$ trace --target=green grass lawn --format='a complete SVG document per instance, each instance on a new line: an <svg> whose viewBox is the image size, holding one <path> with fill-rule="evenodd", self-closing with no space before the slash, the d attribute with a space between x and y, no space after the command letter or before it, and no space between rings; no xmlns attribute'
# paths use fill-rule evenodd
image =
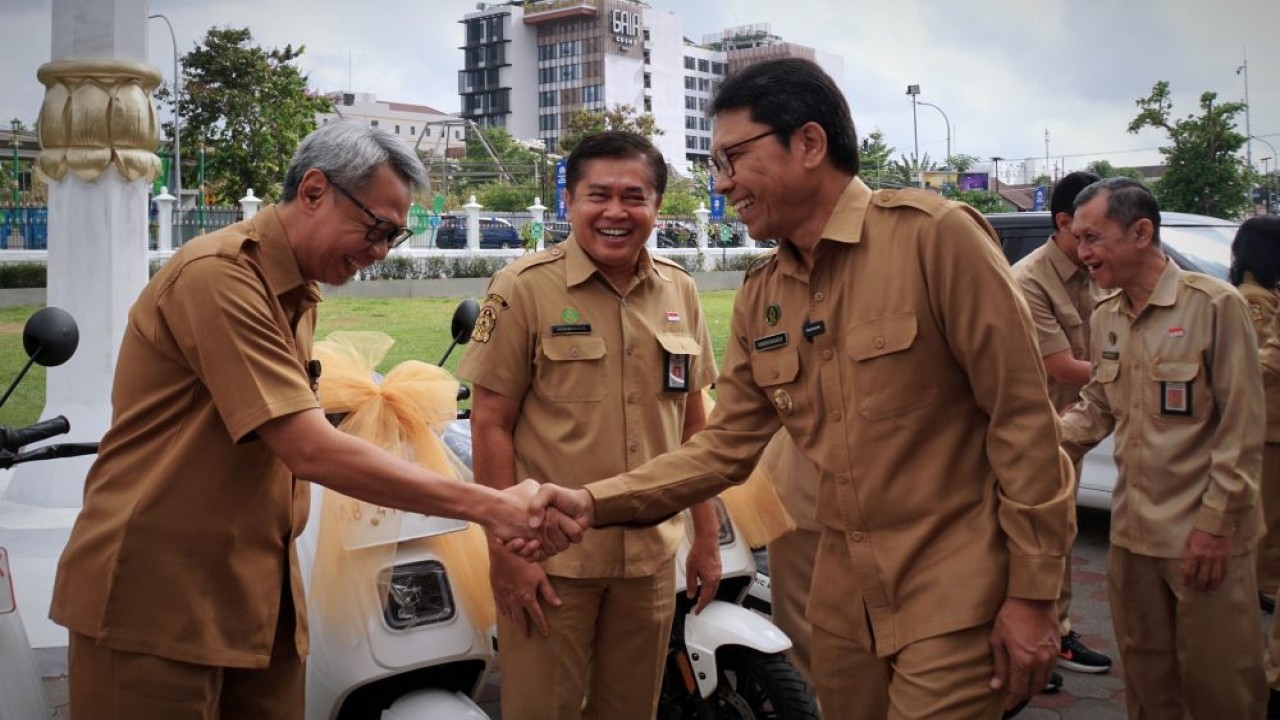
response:
<svg viewBox="0 0 1280 720"><path fill-rule="evenodd" d="M333 298L321 303L319 314L318 340L337 330L375 330L385 332L396 340L381 368L384 372L405 360L414 359L436 364L448 346L452 314L459 300L429 298L379 299ZM34 307L0 308L0 380L6 388L26 361L21 340L23 324L38 308ZM43 367L34 366L0 411L0 424L18 426L35 421L43 408L45 387ZM722 361L735 291L714 291L701 294L718 364ZM463 351L459 348L453 351L444 367L454 371Z"/></svg>

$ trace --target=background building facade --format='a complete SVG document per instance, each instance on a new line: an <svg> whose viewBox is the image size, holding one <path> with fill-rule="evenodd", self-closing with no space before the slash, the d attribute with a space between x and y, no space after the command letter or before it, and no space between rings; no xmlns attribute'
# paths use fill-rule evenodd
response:
<svg viewBox="0 0 1280 720"><path fill-rule="evenodd" d="M797 56L815 60L839 81L843 72L840 58L780 39L765 24L730 28L695 43L686 37L679 16L627 0L541 0L487 5L463 18L465 40L463 69L459 73L460 115L482 127L502 127L516 138L541 139L549 152L556 152L570 116L579 109L600 110L624 104L653 115L663 134L652 138L671 164L686 174L693 164L705 163L710 155L711 124L704 111L720 81L733 69L767 58Z"/></svg>
<svg viewBox="0 0 1280 720"><path fill-rule="evenodd" d="M465 153L465 121L457 116L423 105L396 102L378 101L374 94L344 91L327 93L334 106L334 113L316 113L316 123L322 125L339 118L353 120L389 131L412 147L436 157L462 157Z"/></svg>

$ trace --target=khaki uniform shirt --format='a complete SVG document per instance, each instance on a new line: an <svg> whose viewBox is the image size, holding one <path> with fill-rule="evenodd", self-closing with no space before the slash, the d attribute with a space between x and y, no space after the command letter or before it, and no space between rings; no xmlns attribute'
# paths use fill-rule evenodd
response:
<svg viewBox="0 0 1280 720"><path fill-rule="evenodd" d="M517 479L529 477L575 487L638 467L651 458L681 446L687 396L711 384L717 371L695 284L685 269L670 261L642 252L639 273L625 293L620 294L599 272L573 236L560 245L520 259L493 276L477 331L458 370L459 377L522 403L513 434ZM639 577L653 574L672 560L684 529L675 518L654 528L592 530L581 543L543 563L547 573L564 577Z"/></svg>
<svg viewBox="0 0 1280 720"><path fill-rule="evenodd" d="M1280 306L1280 294L1275 290L1265 288L1260 285L1251 273L1246 273L1243 281L1238 288L1245 299L1261 352L1271 341L1275 331L1274 327ZM1266 431L1265 438L1267 443L1280 443L1280 387L1268 383L1265 390L1266 402Z"/></svg>
<svg viewBox="0 0 1280 720"><path fill-rule="evenodd" d="M1126 295L1119 293L1100 304L1093 315L1093 377L1082 393L1082 402L1063 416L1064 447L1077 458L1115 429L1115 458L1119 474L1112 501L1111 543L1137 554L1168 558L1179 558L1192 528L1230 538L1235 554L1252 550L1262 528L1258 491L1262 458L1264 402L1256 345L1245 304L1231 286L1205 275L1183 271L1169 260L1145 307L1136 317Z"/></svg>
<svg viewBox="0 0 1280 720"><path fill-rule="evenodd" d="M270 420L319 406L305 369L311 353L318 290L304 280L274 208L266 208L253 218L196 239L181 248L144 289L131 309L119 356L113 390L113 421L85 483L84 502L58 566L51 609L51 619L108 647L205 665L256 668L268 666L283 592L290 591L296 611L298 653L307 653L305 601L293 541L302 531L309 511L309 485L296 480L253 431Z"/></svg>
<svg viewBox="0 0 1280 720"><path fill-rule="evenodd" d="M717 400L707 427L681 449L632 472L591 485L599 524L658 519L745 478L780 422L820 471L816 517L825 530L816 561L808 615L814 624L890 655L910 642L988 623L1007 597L1056 600L1075 525L1068 463L1057 447L1058 433L1029 314L988 223L973 209L918 190L872 192L856 177L848 185L825 225L811 269L805 269L788 240L749 273L737 297Z"/></svg>
<svg viewBox="0 0 1280 720"><path fill-rule="evenodd" d="M1094 305L1105 296L1086 269L1080 267L1050 239L1013 266L1013 274L1030 309L1042 358L1069 349L1074 359L1087 362L1089 358L1089 321ZM1080 386L1066 385L1050 376L1048 380L1049 394L1055 408L1061 411L1079 399Z"/></svg>

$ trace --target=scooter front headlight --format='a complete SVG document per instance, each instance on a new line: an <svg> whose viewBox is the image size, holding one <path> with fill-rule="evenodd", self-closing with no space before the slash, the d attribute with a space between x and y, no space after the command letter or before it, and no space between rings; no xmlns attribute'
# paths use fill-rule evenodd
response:
<svg viewBox="0 0 1280 720"><path fill-rule="evenodd" d="M389 627L395 630L404 630L418 626L444 622L453 618L457 612L446 570L443 564L433 559L394 566L389 576L384 575L379 587L385 594L384 620Z"/></svg>

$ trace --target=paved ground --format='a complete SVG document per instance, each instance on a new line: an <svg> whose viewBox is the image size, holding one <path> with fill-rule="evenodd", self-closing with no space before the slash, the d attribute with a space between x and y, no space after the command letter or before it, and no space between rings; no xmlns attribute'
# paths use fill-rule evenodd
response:
<svg viewBox="0 0 1280 720"><path fill-rule="evenodd" d="M1105 577L1109 530L1109 517L1107 513L1082 509L1079 521L1079 533L1073 556L1074 625L1088 646L1111 656L1116 665L1110 673L1093 675L1062 671L1065 682L1064 690L1052 695L1038 695L1028 708L1018 715L1018 720L1123 720L1126 716L1124 705L1122 672L1116 651L1107 597ZM481 697L482 706L494 720L501 720L501 709L498 700L499 675L495 672Z"/></svg>

